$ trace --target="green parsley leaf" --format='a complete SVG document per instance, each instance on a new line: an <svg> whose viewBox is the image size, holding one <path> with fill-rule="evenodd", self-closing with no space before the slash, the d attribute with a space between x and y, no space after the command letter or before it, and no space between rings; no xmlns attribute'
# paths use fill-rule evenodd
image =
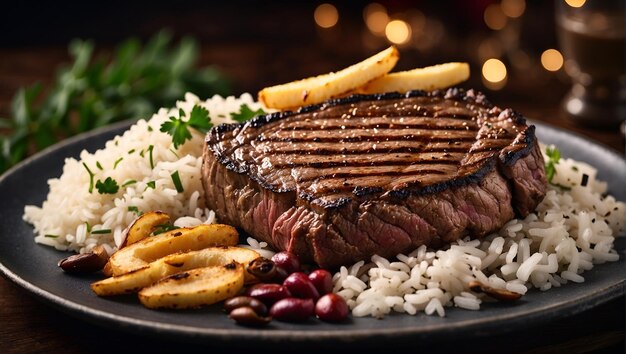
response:
<svg viewBox="0 0 626 354"><path fill-rule="evenodd" d="M171 116L169 120L161 124L160 131L172 135L172 141L176 150L177 148L192 138L189 128L193 128L202 133L206 133L213 126L210 120L208 110L200 106L196 105L192 110L188 121L182 120L186 115L182 109L179 109L179 116L178 118Z"/></svg>
<svg viewBox="0 0 626 354"><path fill-rule="evenodd" d="M171 116L169 121L163 122L160 129L161 132L164 132L172 136L172 140L175 150L186 141L191 139L192 137L187 127L187 124L182 119Z"/></svg>
<svg viewBox="0 0 626 354"><path fill-rule="evenodd" d="M202 133L206 133L212 128L213 124L211 123L208 110L200 106L195 105L192 110L189 118L188 125L192 127Z"/></svg>
<svg viewBox="0 0 626 354"><path fill-rule="evenodd" d="M237 113L230 113L231 119L238 122L244 122L251 119L252 118L259 115L265 114L268 113L263 110L264 109L259 109L255 111L251 111L253 110L246 104L242 104L240 107L240 111Z"/></svg>
<svg viewBox="0 0 626 354"><path fill-rule="evenodd" d="M98 180L96 183L96 187L99 193L102 194L114 194L118 192L119 188L119 186L117 182L113 179L111 177L107 177L104 181Z"/></svg>
<svg viewBox="0 0 626 354"><path fill-rule="evenodd" d="M44 237L49 238L58 238L59 236L60 235L49 234L45 234Z"/></svg>
<svg viewBox="0 0 626 354"><path fill-rule="evenodd" d="M147 185L145 189L146 191L149 188L155 189L156 187L156 181L150 181L146 183Z"/></svg>

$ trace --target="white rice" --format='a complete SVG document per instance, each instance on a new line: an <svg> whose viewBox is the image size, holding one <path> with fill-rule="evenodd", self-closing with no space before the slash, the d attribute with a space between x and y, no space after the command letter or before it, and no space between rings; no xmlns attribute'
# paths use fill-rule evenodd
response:
<svg viewBox="0 0 626 354"><path fill-rule="evenodd" d="M395 260L387 260L378 256L373 256L370 263L361 262L349 267L342 267L333 277L334 291L345 299L356 317L367 316L382 317L392 312L399 312L414 315L421 312L429 315L445 316L445 307L452 306L469 310L478 310L483 301L494 301L482 294L472 294L468 288L468 283L474 279L494 287L524 294L531 288L537 288L544 291L571 282L584 282L583 272L592 268L596 264L618 260L619 256L613 248L614 236L624 233L625 205L611 196L603 196L607 188L606 183L596 180L597 171L591 165L569 159L561 159L552 183L572 189L568 191L550 184L546 197L534 213L521 220L516 219L509 222L497 232L481 240L462 239L442 250L432 251L423 246L408 254L398 254ZM580 186L584 173L588 176L587 186Z"/></svg>
<svg viewBox="0 0 626 354"><path fill-rule="evenodd" d="M571 282L584 282L583 272L597 264L620 259L613 247L614 237L624 231L625 204L605 195L607 184L596 179L597 171L590 165L569 159L561 159L552 183L572 189L568 190L550 185L546 196L534 213L521 220L512 220L497 232L481 240L462 239L441 250L429 250L424 246L390 260L374 255L368 264L362 261L341 269L333 276L334 291L345 299L356 317L367 316L382 317L392 312L445 316L445 307L453 306L469 310L479 310L482 302L491 300L482 294L472 294L468 288L468 282L477 280L494 287L524 294L531 288L546 290ZM254 110L262 107L247 93L238 98L216 96L203 102L191 93L173 109L161 109L148 121L140 120L126 132L106 143L106 147L93 153L81 152L79 160L66 158L61 177L49 180L50 192L42 206L26 206L24 219L34 225L36 242L64 250L87 252L100 243L111 253L120 245L122 232L136 216L135 208L140 211L163 210L175 219L174 225L183 227L216 222L215 213L205 207L201 176L203 135L194 131L192 139L174 151L170 135L159 132L160 125L172 115L178 116L179 107L189 114L195 104L208 108L213 124L231 122L230 113L237 112L244 103ZM132 180L136 182L123 187L114 195L88 192L89 176L83 162L95 173L95 181L110 177L122 184ZM266 243L248 238L246 247L255 249L268 259L273 253ZM184 191L177 193L171 177L175 170L179 172ZM587 186L579 185L584 175L588 175ZM152 165L147 151L152 145ZM98 235L97 230L112 230ZM155 188L148 187L154 181Z"/></svg>
<svg viewBox="0 0 626 354"><path fill-rule="evenodd" d="M161 109L148 121L140 120L122 135L107 142L104 148L93 153L82 151L79 159L66 158L61 177L48 180L50 191L42 206L25 206L24 220L33 224L36 234L35 241L62 250L87 252L100 243L111 253L120 245L123 230L137 215L134 208L142 212L161 210L171 215L176 226L188 226L215 222L215 213L205 208L200 169L204 135L191 128L193 138L175 150L170 135L159 131L161 124L172 116L178 117L178 109L183 109L188 117L193 106L197 104L207 109L214 125L231 122L230 113L239 111L241 104L247 104L253 111L261 107L249 94L224 98L217 96L202 102L197 96L187 93L184 101L177 102L176 107L171 109ZM89 193L89 175L83 164L84 162L95 175L93 182L111 177L121 185L132 180L136 182L120 188L116 194L99 194L95 188ZM178 194L171 175L178 171L184 191ZM111 233L97 234L98 230L111 230ZM152 164L150 160L150 145L152 150ZM150 188L149 184L154 183L155 188Z"/></svg>

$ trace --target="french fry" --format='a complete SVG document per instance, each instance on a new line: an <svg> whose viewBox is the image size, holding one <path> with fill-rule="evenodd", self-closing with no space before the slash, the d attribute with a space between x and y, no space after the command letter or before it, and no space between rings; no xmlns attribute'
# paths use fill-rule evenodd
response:
<svg viewBox="0 0 626 354"><path fill-rule="evenodd" d="M238 234L235 228L228 225L213 224L209 225L201 225L191 228L181 228L169 231L165 233L146 238L138 242L121 249L114 253L110 258L107 267L113 276L117 276L123 274L145 267L151 262L168 255L182 251L197 250L214 246L235 246L238 241Z"/></svg>
<svg viewBox="0 0 626 354"><path fill-rule="evenodd" d="M322 102L329 99L340 96L354 90L392 70L399 58L399 54L396 48L392 46L385 50L363 61L337 72L325 74L285 84L265 88L259 92L258 98L267 108L284 109L293 108Z"/></svg>
<svg viewBox="0 0 626 354"><path fill-rule="evenodd" d="M359 89L358 92L367 94L389 92L397 92L404 93L411 90L425 90L427 91L446 88L460 83L468 79L470 74L468 63L452 62L407 71L387 74L368 83Z"/></svg>
<svg viewBox="0 0 626 354"><path fill-rule="evenodd" d="M172 275L152 285L141 290L138 295L141 303L145 306L152 309L163 308L179 309L192 308L213 304L233 296L241 290L244 284L244 268L241 264L235 262L220 266L199 268Z"/></svg>
<svg viewBox="0 0 626 354"><path fill-rule="evenodd" d="M151 285L165 277L178 273L204 267L225 265L234 261L246 265L259 256L256 251L244 248L236 247L210 247L201 250L169 255L152 262L145 267L117 276L104 279L91 284L92 289L98 296L107 296L124 294L137 292L143 288ZM246 281L252 281L256 279L253 276L245 272L244 276Z"/></svg>

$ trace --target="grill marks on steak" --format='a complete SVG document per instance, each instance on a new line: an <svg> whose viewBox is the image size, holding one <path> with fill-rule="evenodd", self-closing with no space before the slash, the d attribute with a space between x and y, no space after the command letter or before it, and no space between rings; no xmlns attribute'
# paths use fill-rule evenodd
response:
<svg viewBox="0 0 626 354"><path fill-rule="evenodd" d="M523 118L510 110L502 110L489 104L481 94L452 89L445 92L355 96L301 109L297 112L282 112L259 117L245 124L222 125L213 129L207 136L203 168L203 179L208 206L216 211L221 221L232 224L280 249L287 249L328 268L352 262L374 255L392 256L423 244L438 246L468 235L479 237L496 230L517 214L523 216L532 211L545 193L545 174L533 127L528 127Z"/></svg>

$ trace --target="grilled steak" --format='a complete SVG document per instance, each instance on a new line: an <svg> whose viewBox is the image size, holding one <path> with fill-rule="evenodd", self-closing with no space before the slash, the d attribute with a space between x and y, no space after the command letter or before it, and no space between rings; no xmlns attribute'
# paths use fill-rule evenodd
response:
<svg viewBox="0 0 626 354"><path fill-rule="evenodd" d="M216 211L220 221L234 225L279 250L288 250L297 254L303 259L330 268L368 258L375 254L387 257L411 250L423 244L438 247L468 235L480 237L497 230L516 215L522 217L532 212L545 193L546 184L543 159L532 126L526 125L525 119L510 109L503 110L490 104L481 93L450 89L442 92L413 91L406 94L357 95L302 108L296 112L283 112L260 116L244 124L221 125L212 129L207 136L202 173L208 207Z"/></svg>

